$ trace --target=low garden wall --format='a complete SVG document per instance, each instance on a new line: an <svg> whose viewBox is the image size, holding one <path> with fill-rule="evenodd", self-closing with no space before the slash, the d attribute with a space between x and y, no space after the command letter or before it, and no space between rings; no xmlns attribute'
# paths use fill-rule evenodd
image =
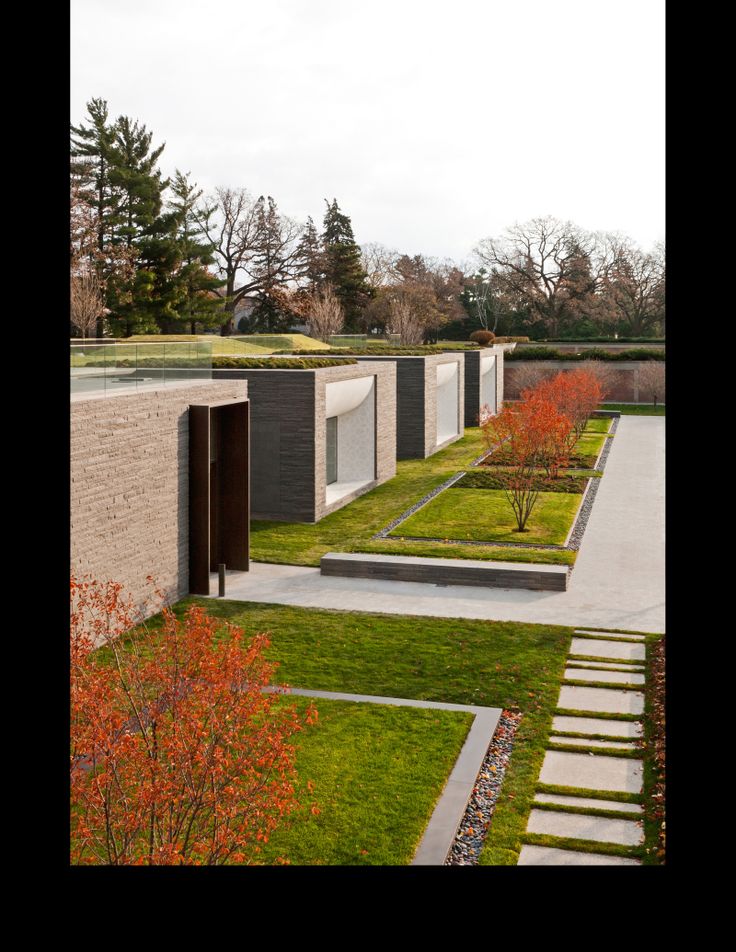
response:
<svg viewBox="0 0 736 952"><path fill-rule="evenodd" d="M651 361L601 361L600 364L610 378L607 387L606 401L616 403L652 403L651 395L640 378L642 370L650 366ZM520 390L529 385L529 373L553 374L563 371L573 370L586 366L585 363L566 360L557 361L553 360L507 360L504 364L504 395L506 399L514 400L520 398Z"/></svg>

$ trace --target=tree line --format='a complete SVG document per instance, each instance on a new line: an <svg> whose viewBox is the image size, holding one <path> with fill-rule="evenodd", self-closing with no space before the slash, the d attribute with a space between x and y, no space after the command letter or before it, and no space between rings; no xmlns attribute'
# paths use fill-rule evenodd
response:
<svg viewBox="0 0 736 952"><path fill-rule="evenodd" d="M645 252L626 236L590 232L548 216L512 226L500 237L481 240L465 263L405 253L377 243L357 244L350 219L334 200L326 200L321 231L310 217L301 223L283 213L272 196L252 196L246 188L218 187L206 195L187 174L177 169L172 178L163 178L158 163L166 144L155 145L147 127L124 115L112 120L105 100L91 99L84 122L70 126L70 233L72 333L82 336L218 331L223 335L258 332L277 333L301 324L322 341L339 332L396 334L407 344L436 340L441 329L443 336L464 338L478 328L533 337L620 335L636 337L664 334L665 247Z"/></svg>

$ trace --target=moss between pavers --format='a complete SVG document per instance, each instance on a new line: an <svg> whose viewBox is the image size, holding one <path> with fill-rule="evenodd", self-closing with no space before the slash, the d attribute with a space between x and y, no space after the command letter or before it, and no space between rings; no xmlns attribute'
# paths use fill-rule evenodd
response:
<svg viewBox="0 0 736 952"><path fill-rule="evenodd" d="M587 840L581 840L563 837L559 837L547 834L525 833L523 839L524 844L572 850L580 852L595 853L613 856L619 856L638 859L643 858L644 848Z"/></svg>

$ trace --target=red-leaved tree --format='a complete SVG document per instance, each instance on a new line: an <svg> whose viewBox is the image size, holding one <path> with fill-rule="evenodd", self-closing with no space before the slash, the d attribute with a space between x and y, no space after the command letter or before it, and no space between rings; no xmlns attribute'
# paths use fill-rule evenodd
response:
<svg viewBox="0 0 736 952"><path fill-rule="evenodd" d="M505 458L510 461L510 473L505 492L516 519L517 527L515 531L524 532L528 520L539 496L539 482L537 468L541 461L550 459L563 434L571 428L570 420L550 402L542 399L534 398L515 404L505 404L497 416L482 418L481 428L487 445L491 449L502 444ZM557 473L562 462L561 456L555 463Z"/></svg>
<svg viewBox="0 0 736 952"><path fill-rule="evenodd" d="M145 865L217 865L252 862L280 820L298 806L295 791L295 747L286 741L318 716L311 706L301 720L295 707L278 703L277 693L264 693L276 666L262 658L269 639L260 634L247 641L241 629L209 617L201 607L190 607L181 620L165 608L161 630L136 625L132 603L118 583L71 577L71 859L74 864Z"/></svg>
<svg viewBox="0 0 736 952"><path fill-rule="evenodd" d="M602 386L594 374L584 370L561 372L540 382L532 391L524 391L522 396L526 399L534 398L553 404L561 414L568 418L572 426L570 432L567 450L570 454L582 435L591 415L597 408L602 398Z"/></svg>

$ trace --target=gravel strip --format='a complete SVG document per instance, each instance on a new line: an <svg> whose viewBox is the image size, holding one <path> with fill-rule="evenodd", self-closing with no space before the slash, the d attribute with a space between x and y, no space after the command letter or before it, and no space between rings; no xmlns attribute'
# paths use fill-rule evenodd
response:
<svg viewBox="0 0 736 952"><path fill-rule="evenodd" d="M478 775L473 791L452 847L444 865L477 865L481 850L491 824L493 814L513 746L516 731L522 716L521 712L514 712L504 709Z"/></svg>

